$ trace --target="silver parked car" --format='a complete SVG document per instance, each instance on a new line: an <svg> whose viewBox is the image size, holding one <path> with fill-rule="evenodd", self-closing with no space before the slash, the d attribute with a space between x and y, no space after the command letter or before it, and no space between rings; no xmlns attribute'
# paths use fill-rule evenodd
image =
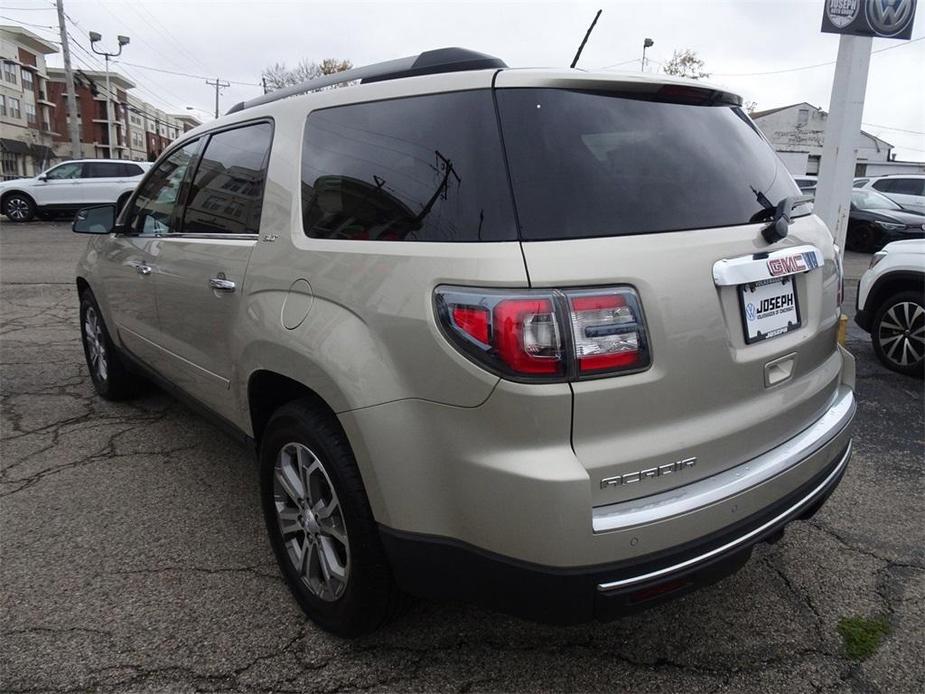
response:
<svg viewBox="0 0 925 694"><path fill-rule="evenodd" d="M777 539L788 522L812 515L837 485L851 455L850 426L855 410L853 358L836 344L842 276L830 233L799 196L799 190L733 94L702 84L663 76L507 68L499 59L460 49L443 49L316 80L239 105L225 116L186 134L164 153L117 218L111 205L86 209L75 220L74 231L94 233L77 271L83 339L93 384L104 398L129 397L140 373L193 400L257 448L266 525L282 572L303 609L320 626L346 636L370 631L390 615L404 593L471 601L549 622L572 623L622 614L715 580L743 564L755 543ZM360 81L344 89L318 90L338 81Z"/></svg>

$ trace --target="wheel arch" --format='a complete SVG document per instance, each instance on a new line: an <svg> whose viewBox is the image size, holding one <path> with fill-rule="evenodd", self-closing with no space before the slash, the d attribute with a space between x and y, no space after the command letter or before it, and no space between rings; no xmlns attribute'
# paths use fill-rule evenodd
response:
<svg viewBox="0 0 925 694"><path fill-rule="evenodd" d="M38 205L34 197L25 190L17 189L13 189L5 191L0 195L0 208L4 207L8 198L14 194L18 194L28 198L37 209Z"/></svg>
<svg viewBox="0 0 925 694"><path fill-rule="evenodd" d="M247 403L254 441L259 442L269 420L274 412L285 404L298 400L306 400L333 420L338 422L335 410L318 392L296 379L271 369L258 369L250 374L247 381Z"/></svg>
<svg viewBox="0 0 925 694"><path fill-rule="evenodd" d="M925 294L925 273L909 270L896 270L879 277L869 291L865 304L865 309L869 310L871 314L890 296L901 291L917 290Z"/></svg>

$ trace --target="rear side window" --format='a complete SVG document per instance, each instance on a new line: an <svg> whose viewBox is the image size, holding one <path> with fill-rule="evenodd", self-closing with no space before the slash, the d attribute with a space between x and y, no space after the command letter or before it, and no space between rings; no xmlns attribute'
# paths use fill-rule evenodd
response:
<svg viewBox="0 0 925 694"><path fill-rule="evenodd" d="M517 235L491 94L487 89L343 106L313 112L307 119L302 151L302 199L303 229L308 236L327 239L458 242L515 240Z"/></svg>
<svg viewBox="0 0 925 694"><path fill-rule="evenodd" d="M182 229L182 233L257 234L259 229L264 186L272 137L272 125L266 121L213 134L210 138L195 173L187 202Z"/></svg>
<svg viewBox="0 0 925 694"><path fill-rule="evenodd" d="M523 240L537 240L611 236L749 224L753 216L787 196L799 195L799 190L773 150L740 108L651 101L598 92L530 88L498 90L498 102Z"/></svg>
<svg viewBox="0 0 925 694"><path fill-rule="evenodd" d="M124 165L119 162L88 162L84 164L84 169L83 178L100 178L121 177L125 175L124 170Z"/></svg>
<svg viewBox="0 0 925 694"><path fill-rule="evenodd" d="M925 194L925 179L897 178L883 179L875 182L871 185L878 191L897 194L914 195L921 195Z"/></svg>
<svg viewBox="0 0 925 694"><path fill-rule="evenodd" d="M143 169L136 164L123 163L122 165L123 173L120 175L127 177L131 177L140 175L143 173Z"/></svg>

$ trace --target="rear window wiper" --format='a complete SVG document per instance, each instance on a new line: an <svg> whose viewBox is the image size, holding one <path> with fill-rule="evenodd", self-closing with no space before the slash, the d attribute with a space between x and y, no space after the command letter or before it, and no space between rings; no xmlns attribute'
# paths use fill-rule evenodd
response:
<svg viewBox="0 0 925 694"><path fill-rule="evenodd" d="M764 207L748 220L753 223L769 220L773 220L771 224L762 229L762 235L769 244L786 237L792 218L793 207L813 201L813 196L803 195L789 196L782 199L774 206L761 191L752 188L758 202Z"/></svg>

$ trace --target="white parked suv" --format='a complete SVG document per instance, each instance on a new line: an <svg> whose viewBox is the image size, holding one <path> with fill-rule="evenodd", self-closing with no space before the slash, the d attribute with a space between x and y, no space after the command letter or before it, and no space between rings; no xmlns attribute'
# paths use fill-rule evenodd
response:
<svg viewBox="0 0 925 694"><path fill-rule="evenodd" d="M869 178L860 186L855 183L855 187L871 188L887 196L903 207L908 210L925 214L925 174L893 174L884 176Z"/></svg>
<svg viewBox="0 0 925 694"><path fill-rule="evenodd" d="M912 239L890 243L872 257L870 266L861 279L858 290L856 323L871 335L874 351L884 365L897 372L921 377L925 371L925 239Z"/></svg>
<svg viewBox="0 0 925 694"><path fill-rule="evenodd" d="M115 203L120 209L151 164L146 162L100 159L85 159L64 162L47 170L35 177L18 179L0 183L0 210L10 222L30 222L36 215L45 216L59 212L72 212L89 205Z"/></svg>

